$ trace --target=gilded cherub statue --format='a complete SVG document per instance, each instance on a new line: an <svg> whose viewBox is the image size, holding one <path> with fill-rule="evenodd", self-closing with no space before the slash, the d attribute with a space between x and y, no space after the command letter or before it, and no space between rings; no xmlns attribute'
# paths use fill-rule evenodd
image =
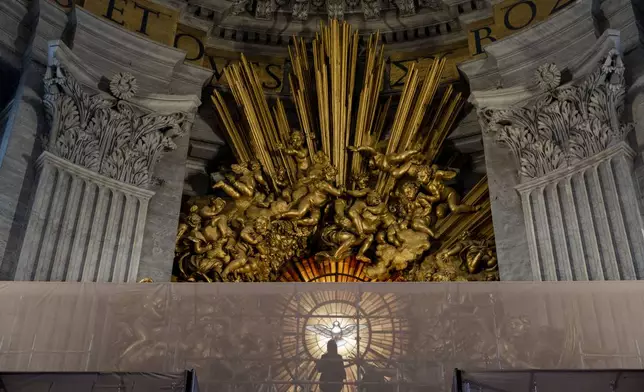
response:
<svg viewBox="0 0 644 392"><path fill-rule="evenodd" d="M312 171L306 179L305 184L307 187L307 193L298 200L295 199L297 204L295 208L277 215L275 219L285 219L293 221L298 225L305 226L313 226L317 224L321 216L321 209L329 200L329 196L341 197L343 191L331 185L335 178L336 174L335 170L327 170L323 171Z"/></svg>
<svg viewBox="0 0 644 392"><path fill-rule="evenodd" d="M201 255L191 255L188 260L189 262L190 268L189 272L186 272L185 264L184 260L181 261L180 268L184 275L189 276L188 280L196 281L197 276L208 282L212 282L213 280L210 276L214 270L216 272L221 272L222 267L229 259L229 255L219 247L218 248L209 250Z"/></svg>
<svg viewBox="0 0 644 392"><path fill-rule="evenodd" d="M432 205L425 194L419 194L419 186L415 183L410 181L402 184L395 193L397 197L398 207L397 209L403 226L425 234L432 238L438 238L432 228L434 221L432 214Z"/></svg>
<svg viewBox="0 0 644 392"><path fill-rule="evenodd" d="M365 269L367 276L380 280L411 271L425 280L443 280L484 279L495 274L496 258L488 243L466 238L426 259L421 273L419 263L430 249L436 235L433 225L450 211L457 213L475 211L479 208L462 204L456 191L443 183L455 176L455 172L422 164L418 151L414 150L399 154L383 154L370 147L358 147L349 149L370 155L370 168L388 174L393 191L383 196L373 189L370 173L354 172L351 190L335 186L338 172L324 151L316 151L310 160L301 132L293 131L287 155L294 155L298 163L297 177L287 178L287 168L277 165L275 178L268 182L261 164L255 161L231 165L232 173L212 186L232 199L234 203L227 203L222 197L194 198L189 213L182 219L177 236L176 259L183 279L190 281L263 281L275 278L288 261L305 256L312 237L318 229L322 239L332 250L316 253L318 259L340 259L354 253L358 260L371 264Z"/></svg>
<svg viewBox="0 0 644 392"><path fill-rule="evenodd" d="M184 237L184 243L188 244L192 247L192 251L197 254L201 254L212 248L203 235L201 231L202 221L201 217L198 212L198 206L192 206L189 213L187 220L190 230Z"/></svg>
<svg viewBox="0 0 644 392"><path fill-rule="evenodd" d="M268 184L263 175L262 168L260 162L256 160L252 160L249 164L249 168L252 174L256 184L257 184L261 185L264 189L268 189Z"/></svg>
<svg viewBox="0 0 644 392"><path fill-rule="evenodd" d="M266 187L267 184L261 171L261 166L258 162L254 161L249 164L236 164L230 165L234 175L227 175L228 182L222 181L218 181L213 185L213 189L221 189L223 192L234 200L234 207L228 213L231 223L241 225L246 217L246 211L254 205L264 209L268 206L265 202L266 198L266 194L258 190L258 185Z"/></svg>
<svg viewBox="0 0 644 392"><path fill-rule="evenodd" d="M495 251L491 242L486 240L475 239L469 231L464 231L459 237L458 241L449 247L440 250L436 253L427 257L415 272L416 273L415 280L433 281L477 281L498 280L498 271Z"/></svg>
<svg viewBox="0 0 644 392"><path fill-rule="evenodd" d="M289 146L287 147L280 143L277 146L278 151L281 151L285 154L295 158L297 165L297 174L298 178L305 177L310 165L309 158L309 154L305 144L305 141L303 133L297 130L293 130L290 136L289 143L288 141Z"/></svg>
<svg viewBox="0 0 644 392"><path fill-rule="evenodd" d="M284 167L280 167L277 171L276 176L274 179L274 182L278 191L277 197L285 201L290 203L292 200L292 190L289 184L287 176L287 172Z"/></svg>
<svg viewBox="0 0 644 392"><path fill-rule="evenodd" d="M365 173L361 173L353 175L353 182L355 189L347 190L346 193L350 196L356 198L361 198L366 197L368 193L372 191L372 189L369 185L370 179L369 175Z"/></svg>
<svg viewBox="0 0 644 392"><path fill-rule="evenodd" d="M209 241L203 233L202 220L198 206L192 205L186 219L186 223L181 223L177 239L177 244L175 250L178 255L178 266L184 276L194 279L196 274L208 280L207 273L215 267L215 263L211 262L210 252L213 252L214 243Z"/></svg>
<svg viewBox="0 0 644 392"><path fill-rule="evenodd" d="M370 262L370 259L364 256L371 246L377 233L383 222L383 216L388 213L387 205L382 200L379 194L374 191L370 191L367 195L365 199L360 199L356 200L349 210L348 214L352 223L352 228L358 236L361 245L356 257L359 261Z"/></svg>
<svg viewBox="0 0 644 392"><path fill-rule="evenodd" d="M425 166L419 169L417 173L416 178L423 188L428 192L427 199L431 204L438 204L435 210L436 215L439 219L445 217L450 210L453 213L460 213L475 212L480 210L481 206L471 206L462 203L460 196L456 190L449 186L445 185L445 180L450 180L456 177L456 172L449 170L440 170L437 165Z"/></svg>
<svg viewBox="0 0 644 392"><path fill-rule="evenodd" d="M329 246L336 247L332 252L323 251L317 253L316 257L325 260L330 258L334 260L338 260L343 259L349 255L351 248L360 245L360 239L353 229L353 223L346 214L346 200L339 198L334 202L334 224L323 227L321 236L324 242Z"/></svg>
<svg viewBox="0 0 644 392"><path fill-rule="evenodd" d="M387 154L378 152L374 147L368 146L349 146L347 150L364 154L370 157L368 163L369 168L372 170L379 170L383 172L389 173L395 178L399 178L406 174L411 166L413 165L412 160L419 152L418 150L411 150L400 153L391 153Z"/></svg>
<svg viewBox="0 0 644 392"><path fill-rule="evenodd" d="M234 235L228 224L228 215L223 213L222 213L226 206L226 201L218 197L213 197L210 204L202 207L199 213L205 222L206 221L201 230L204 237L208 242L214 242L222 238L230 237Z"/></svg>
<svg viewBox="0 0 644 392"><path fill-rule="evenodd" d="M493 245L490 241L478 239L475 239L469 231L464 231L459 238L459 240L453 247L449 249L449 255L453 255L457 254L464 255L467 270L469 274L475 274L484 271L491 272L497 270L497 260Z"/></svg>
<svg viewBox="0 0 644 392"><path fill-rule="evenodd" d="M256 258L269 253L262 242L270 227L270 219L265 217L259 217L254 221L252 225L246 225L241 231L239 236L240 238L236 245L235 254L235 259L226 265L221 275L227 277L228 275L246 267L242 272L249 274L254 274L256 267Z"/></svg>

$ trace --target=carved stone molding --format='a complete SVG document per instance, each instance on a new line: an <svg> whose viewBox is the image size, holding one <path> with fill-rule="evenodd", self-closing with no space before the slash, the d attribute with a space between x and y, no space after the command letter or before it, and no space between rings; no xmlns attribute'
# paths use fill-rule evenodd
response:
<svg viewBox="0 0 644 392"><path fill-rule="evenodd" d="M539 68L536 73L536 83L545 92L527 106L504 109L480 109L480 115L486 124L487 131L495 134L498 141L507 145L512 151L520 166L519 172L523 181L529 180L543 176L553 171L565 168L599 153L624 140L628 133L632 128L632 124L624 124L620 121L624 106L625 91L624 68L620 55L616 50L611 50L601 65L580 84L560 86L561 74L554 64L547 64Z"/></svg>
<svg viewBox="0 0 644 392"><path fill-rule="evenodd" d="M110 84L111 96L104 94L91 95L86 93L76 80L60 65L56 64L48 68L44 81L45 87L44 104L51 127L51 131L45 143L46 150L73 163L113 179L140 187L148 187L154 167L163 152L176 148L173 139L184 134L182 124L185 119L183 114L158 115L126 102L136 93L136 80L129 74L116 74Z"/></svg>

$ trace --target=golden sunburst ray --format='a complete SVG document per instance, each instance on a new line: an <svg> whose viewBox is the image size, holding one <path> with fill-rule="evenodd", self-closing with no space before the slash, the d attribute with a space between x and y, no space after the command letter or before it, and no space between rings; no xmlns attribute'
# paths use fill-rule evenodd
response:
<svg viewBox="0 0 644 392"><path fill-rule="evenodd" d="M313 65L309 60L306 42L296 36L288 49L293 70L289 76L292 97L297 113L299 127L305 136L309 157L313 158L317 147L324 151L338 171L337 184L345 187L352 176L365 170L362 157L358 154L349 157L346 146L374 146L386 137L386 154L403 152L414 148L419 149L426 160L431 162L436 158L464 103L463 97L450 86L444 92L430 118L425 118L439 90L441 77L446 61L443 57L437 59L422 78L417 68L412 65L402 90L392 124L387 127L387 114L391 105L391 98L385 102L380 102L385 70L384 47L380 42L379 33L372 34L366 40L363 77L360 88L356 89L356 69L358 61L359 34L348 23L332 20L329 25L323 25L311 44L313 55ZM245 127L233 123L232 117L219 92L215 91L213 101L229 136L237 158L245 162L255 155L270 176L274 175L277 167L284 167L291 182L295 177L296 168L293 162L282 154L276 154L278 145L286 143L290 127L282 103L279 99L272 114L255 70L242 54L242 62L227 67L224 71L236 102L243 112ZM384 194L391 190L393 182L388 173L381 173L375 188ZM359 103L354 113L353 101Z"/></svg>

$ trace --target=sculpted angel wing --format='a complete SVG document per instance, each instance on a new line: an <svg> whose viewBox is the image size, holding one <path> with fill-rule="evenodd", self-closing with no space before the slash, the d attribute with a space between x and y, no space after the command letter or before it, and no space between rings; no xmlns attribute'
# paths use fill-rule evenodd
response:
<svg viewBox="0 0 644 392"><path fill-rule="evenodd" d="M344 327L342 331L342 336L345 337L354 338L354 334L359 330L357 329L362 329L366 327L366 325L362 325L352 324Z"/></svg>
<svg viewBox="0 0 644 392"><path fill-rule="evenodd" d="M306 326L306 329L317 334L319 334L330 339L333 337L332 332L331 334L331 329L326 326L321 324L316 324L318 325L314 325Z"/></svg>
<svg viewBox="0 0 644 392"><path fill-rule="evenodd" d="M447 170L437 170L435 176L440 179L449 180L450 180L456 177L457 173L455 171Z"/></svg>

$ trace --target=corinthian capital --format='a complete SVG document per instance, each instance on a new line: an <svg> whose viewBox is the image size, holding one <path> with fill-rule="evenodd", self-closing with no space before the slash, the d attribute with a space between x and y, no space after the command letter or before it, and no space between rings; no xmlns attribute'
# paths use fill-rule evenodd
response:
<svg viewBox="0 0 644 392"><path fill-rule="evenodd" d="M624 66L617 50L612 50L594 72L579 83L560 85L562 75L554 64L546 64L538 69L535 76L537 85L544 91L532 103L523 107L514 107L502 110L482 108L479 113L484 122L488 132L492 132L498 141L507 145L512 151L520 165L520 174L525 181L540 177L550 172L567 167L595 155L624 140L632 126L621 122L625 96Z"/></svg>
<svg viewBox="0 0 644 392"><path fill-rule="evenodd" d="M44 104L51 129L45 144L46 150L73 163L119 181L141 187L148 187L154 166L164 151L175 149L173 139L183 134L182 124L184 120L184 114L158 115L126 102L136 93L136 80L130 74L118 74L111 80L110 87L111 95L105 94L88 95L81 86L62 66L56 64L49 67L44 82L45 87Z"/></svg>

